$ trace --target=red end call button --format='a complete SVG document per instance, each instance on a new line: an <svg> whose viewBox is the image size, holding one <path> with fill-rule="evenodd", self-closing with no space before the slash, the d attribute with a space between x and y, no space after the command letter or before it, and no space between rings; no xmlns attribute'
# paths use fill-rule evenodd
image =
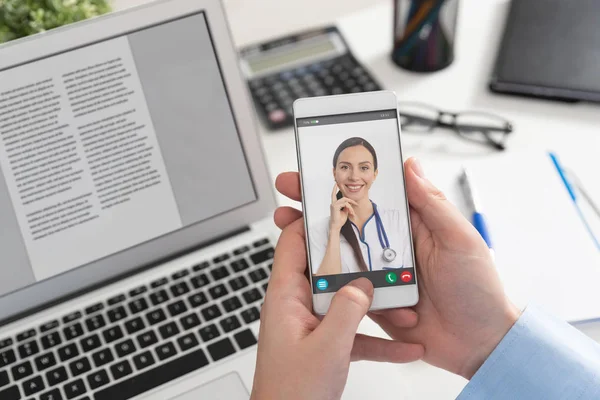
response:
<svg viewBox="0 0 600 400"><path fill-rule="evenodd" d="M408 271L404 271L406 272L402 272L400 276L401 280L406 283L410 282L412 279L413 278L411 273Z"/></svg>

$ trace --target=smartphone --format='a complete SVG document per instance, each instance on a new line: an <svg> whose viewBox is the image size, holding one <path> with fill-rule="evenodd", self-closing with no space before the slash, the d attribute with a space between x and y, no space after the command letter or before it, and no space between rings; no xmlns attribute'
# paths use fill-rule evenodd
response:
<svg viewBox="0 0 600 400"><path fill-rule="evenodd" d="M360 276L369 279L375 288L371 310L411 306L418 302L417 274L411 233L409 208L405 187L400 128L396 96L391 90L346 95L306 98L295 101L293 105L298 166L300 173L307 247L314 311L322 315L327 312L335 292Z"/></svg>

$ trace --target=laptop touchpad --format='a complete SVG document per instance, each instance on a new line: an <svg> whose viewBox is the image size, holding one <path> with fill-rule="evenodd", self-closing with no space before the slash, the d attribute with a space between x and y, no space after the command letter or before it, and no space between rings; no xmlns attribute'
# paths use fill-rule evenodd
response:
<svg viewBox="0 0 600 400"><path fill-rule="evenodd" d="M239 376L237 373L231 373L224 376L176 397L174 400L196 400L200 399L207 400L248 400L250 396Z"/></svg>

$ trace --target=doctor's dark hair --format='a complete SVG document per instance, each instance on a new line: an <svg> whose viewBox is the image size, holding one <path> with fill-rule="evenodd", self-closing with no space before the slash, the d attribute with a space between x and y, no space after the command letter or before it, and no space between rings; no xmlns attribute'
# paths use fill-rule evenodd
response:
<svg viewBox="0 0 600 400"><path fill-rule="evenodd" d="M343 236L350 245L353 251L354 255L359 267L362 272L368 272L369 269L363 257L361 249L357 238L352 227L352 224L349 218L347 220L340 230L341 235ZM334 154L333 161L333 167L336 168L339 156L346 149L350 147L361 146L365 147L371 154L373 158L374 168L377 171L378 165L377 156L375 150L371 144L363 138L357 137L353 137L346 140L339 145ZM338 191L336 195L337 199L341 199L343 195L341 191Z"/></svg>

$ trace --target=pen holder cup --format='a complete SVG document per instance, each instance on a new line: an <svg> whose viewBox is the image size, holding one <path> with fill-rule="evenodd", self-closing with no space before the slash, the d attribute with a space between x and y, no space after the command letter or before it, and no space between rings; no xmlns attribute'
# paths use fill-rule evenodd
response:
<svg viewBox="0 0 600 400"><path fill-rule="evenodd" d="M459 0L394 0L394 41L392 55L392 60L399 66L404 69L417 72L431 72L440 70L450 65L454 59L454 47Z"/></svg>

